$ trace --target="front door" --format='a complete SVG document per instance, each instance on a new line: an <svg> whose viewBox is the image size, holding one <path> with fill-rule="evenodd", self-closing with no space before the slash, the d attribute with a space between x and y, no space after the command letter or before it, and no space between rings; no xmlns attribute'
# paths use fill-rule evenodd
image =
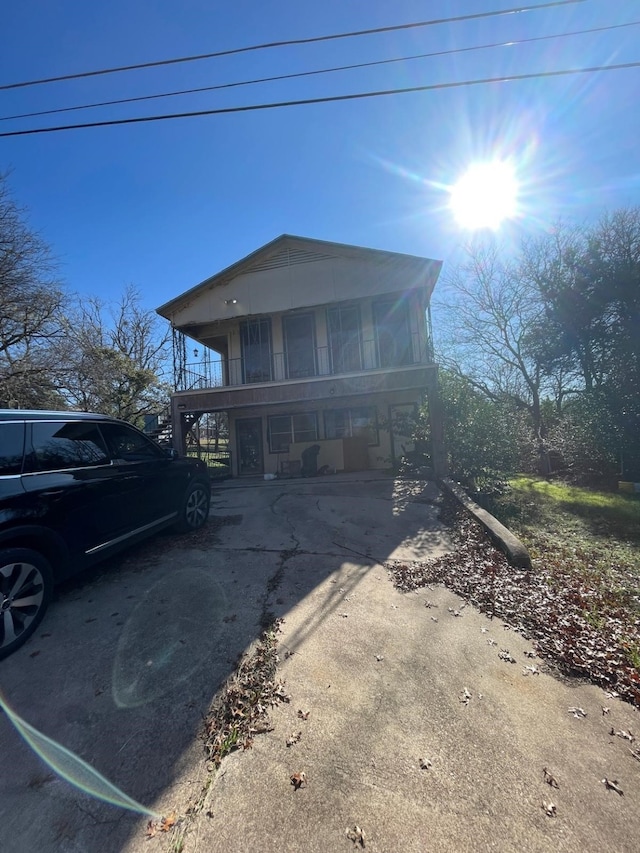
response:
<svg viewBox="0 0 640 853"><path fill-rule="evenodd" d="M238 475L259 475L264 473L263 455L262 422L261 418L245 418L236 420L237 451L238 459Z"/></svg>

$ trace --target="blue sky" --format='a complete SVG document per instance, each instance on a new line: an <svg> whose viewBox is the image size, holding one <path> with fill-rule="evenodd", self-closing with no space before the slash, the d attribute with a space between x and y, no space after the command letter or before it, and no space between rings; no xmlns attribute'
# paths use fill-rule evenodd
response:
<svg viewBox="0 0 640 853"><path fill-rule="evenodd" d="M548 227L559 217L581 221L596 218L604 209L640 203L640 121L640 68L552 79L541 79L329 104L0 139L0 170L13 169L10 181L16 199L30 210L30 223L43 234L61 260L61 275L72 292L116 297L128 282L137 285L147 306L156 307L284 232L451 260L465 236L447 211L447 189L472 162L501 155L514 161L522 187L520 216L504 229L507 240ZM321 3L189 0L110 0L109 4L76 0L22 0L2 8L0 84L284 40L515 7L515 0L325 0ZM0 92L0 116L375 60L640 21L640 0L588 0L567 7L304 46L299 46ZM0 131L367 91L640 60L640 25L601 33L431 58L354 71L66 114L0 122Z"/></svg>

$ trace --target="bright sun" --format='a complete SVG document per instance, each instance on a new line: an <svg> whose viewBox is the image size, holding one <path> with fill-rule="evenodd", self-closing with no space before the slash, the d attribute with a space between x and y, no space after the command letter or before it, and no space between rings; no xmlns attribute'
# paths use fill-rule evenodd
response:
<svg viewBox="0 0 640 853"><path fill-rule="evenodd" d="M518 186L512 166L502 160L472 165L451 189L450 206L458 222L462 227L475 230L484 228L497 229L503 221L515 215L518 190Z"/></svg>

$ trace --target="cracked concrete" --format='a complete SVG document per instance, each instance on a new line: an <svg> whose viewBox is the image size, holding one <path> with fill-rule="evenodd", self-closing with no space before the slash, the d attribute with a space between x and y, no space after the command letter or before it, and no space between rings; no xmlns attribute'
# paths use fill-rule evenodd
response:
<svg viewBox="0 0 640 853"><path fill-rule="evenodd" d="M382 565L386 560L421 560L439 554L450 545L437 519L436 487L372 474L256 483L233 481L215 490L211 531L196 543L164 535L61 590L38 634L0 667L3 696L29 723L78 754L129 795L162 814L183 813L200 800L208 778L198 735L201 718L242 652L253 644L268 613L282 618L280 672L292 701L272 711L273 731L255 739L253 749L226 757L184 839L184 852L270 850L321 853L355 849L345 830L357 824L365 830L368 851L530 850L635 850L640 832L640 765L608 728L639 730L637 712L592 686L560 682L547 673L524 675L528 643L441 588L403 595L394 589ZM103 853L168 853L172 840L166 834L145 838L146 819L97 800L50 772L0 714L0 849L5 853ZM288 777L304 770L309 784L294 792ZM545 765L559 781L559 791L549 789L541 774ZM618 779L625 796L605 789L601 778ZM547 818L540 804L553 797L558 818ZM499 659L497 648L508 647L517 665ZM579 704L588 717L576 720L566 710ZM300 730L301 740L289 748L285 740Z"/></svg>

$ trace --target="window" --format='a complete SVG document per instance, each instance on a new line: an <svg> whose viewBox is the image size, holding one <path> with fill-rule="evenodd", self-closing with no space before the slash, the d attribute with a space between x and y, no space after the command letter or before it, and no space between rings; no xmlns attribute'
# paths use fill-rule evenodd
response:
<svg viewBox="0 0 640 853"><path fill-rule="evenodd" d="M101 425L101 429L112 457L116 459L133 462L157 459L164 456L163 451L140 432L123 424L105 423Z"/></svg>
<svg viewBox="0 0 640 853"><path fill-rule="evenodd" d="M109 458L101 435L96 424L83 422L64 423L34 422L31 426L31 437L25 462L25 470L29 472L42 472L84 467L90 467L109 464Z"/></svg>
<svg viewBox="0 0 640 853"><path fill-rule="evenodd" d="M378 355L378 363L380 367L390 367L404 365L413 363L408 305L402 297L383 300L373 303L373 316L376 335Z"/></svg>
<svg viewBox="0 0 640 853"><path fill-rule="evenodd" d="M287 378L296 378L316 376L314 335L315 327L313 314L300 314L283 317L283 330L286 359L286 372Z"/></svg>
<svg viewBox="0 0 640 853"><path fill-rule="evenodd" d="M24 423L9 423L0 423L0 475L13 475L20 474L22 470L22 466L24 442Z"/></svg>
<svg viewBox="0 0 640 853"><path fill-rule="evenodd" d="M317 419L317 413L298 413L300 414L269 416L269 444L271 453L285 452L289 450L289 445L293 443L311 441L317 441L318 436Z"/></svg>
<svg viewBox="0 0 640 853"><path fill-rule="evenodd" d="M271 381L272 377L271 356L271 322L269 318L242 322L240 328L242 349L243 377L243 384Z"/></svg>
<svg viewBox="0 0 640 853"><path fill-rule="evenodd" d="M359 312L357 306L337 306L328 310L327 316L331 372L335 374L362 370L361 336Z"/></svg>
<svg viewBox="0 0 640 853"><path fill-rule="evenodd" d="M354 407L343 409L329 410L324 412L325 438L332 439L349 437L366 436L368 445L379 445L379 439L376 407Z"/></svg>

